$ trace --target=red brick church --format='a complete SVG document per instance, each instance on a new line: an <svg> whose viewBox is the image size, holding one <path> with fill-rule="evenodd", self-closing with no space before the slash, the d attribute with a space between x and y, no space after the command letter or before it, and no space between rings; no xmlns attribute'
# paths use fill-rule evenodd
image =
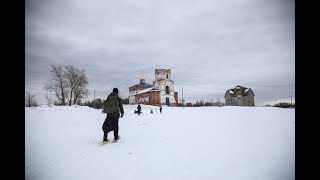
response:
<svg viewBox="0 0 320 180"><path fill-rule="evenodd" d="M174 82L171 78L171 70L169 69L155 69L155 81L153 81L153 85L145 82L145 78L142 76L140 79L140 83L129 87L129 104L140 104L153 105L157 106L160 105L177 106L178 102L178 92L174 92Z"/></svg>

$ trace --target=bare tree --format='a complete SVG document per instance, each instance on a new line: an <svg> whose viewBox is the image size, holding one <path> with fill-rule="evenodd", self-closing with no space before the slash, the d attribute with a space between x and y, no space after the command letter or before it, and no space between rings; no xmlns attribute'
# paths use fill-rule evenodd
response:
<svg viewBox="0 0 320 180"><path fill-rule="evenodd" d="M73 92L74 94L75 90L79 76L80 75L79 70L72 66L72 65L71 65L64 66L65 69L64 73L64 77L67 79L68 83L68 87L70 88L68 102L69 100L69 106L73 105L72 104L73 96ZM75 104L76 101L75 100L73 104Z"/></svg>
<svg viewBox="0 0 320 180"><path fill-rule="evenodd" d="M37 103L35 99L35 95L33 95L29 92L27 92L26 95L26 106L28 107L37 106Z"/></svg>
<svg viewBox="0 0 320 180"><path fill-rule="evenodd" d="M56 66L54 65L50 65L51 69L50 71L51 75L51 77L50 81L46 84L44 88L48 91L53 92L58 99L60 100L62 105L66 105L66 100L68 97L68 89L69 83L68 85L67 81L64 76L63 69L60 64Z"/></svg>
<svg viewBox="0 0 320 180"><path fill-rule="evenodd" d="M53 99L51 95L52 94L47 93L49 92L47 90L46 93L45 97L47 101L47 105L51 106L52 103L53 105Z"/></svg>
<svg viewBox="0 0 320 180"><path fill-rule="evenodd" d="M81 103L81 99L89 94L88 88L87 90L86 87L88 83L87 77L84 70L81 70L76 68L72 65L67 65L62 67L61 65L51 65L51 77L50 81L44 87L47 91L55 93L54 94L58 99L61 103L62 105L66 105L67 102L70 107L73 104L79 104Z"/></svg>
<svg viewBox="0 0 320 180"><path fill-rule="evenodd" d="M78 71L79 74L75 80L74 93L74 97L73 101L74 104L83 98L88 96L89 92L87 88L86 90L86 86L88 85L88 79L84 70Z"/></svg>

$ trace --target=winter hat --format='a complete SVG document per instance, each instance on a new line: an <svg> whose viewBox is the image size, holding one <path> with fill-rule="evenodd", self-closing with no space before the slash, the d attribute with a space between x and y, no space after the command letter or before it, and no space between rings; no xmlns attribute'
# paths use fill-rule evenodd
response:
<svg viewBox="0 0 320 180"><path fill-rule="evenodd" d="M113 91L114 92L118 93L118 89L116 88L114 88Z"/></svg>

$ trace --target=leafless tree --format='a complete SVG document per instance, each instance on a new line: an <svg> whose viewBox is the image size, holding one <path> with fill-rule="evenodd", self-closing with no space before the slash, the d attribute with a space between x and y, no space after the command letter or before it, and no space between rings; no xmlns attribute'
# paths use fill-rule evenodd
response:
<svg viewBox="0 0 320 180"><path fill-rule="evenodd" d="M35 99L35 95L33 95L29 92L27 92L26 95L26 106L28 107L37 106L37 103Z"/></svg>
<svg viewBox="0 0 320 180"><path fill-rule="evenodd" d="M47 101L47 105L51 106L52 103L53 105L53 98L49 92L47 90L46 93L45 97Z"/></svg>
<svg viewBox="0 0 320 180"><path fill-rule="evenodd" d="M80 75L79 70L75 68L75 67L71 65L66 65L68 66L64 66L65 70L64 72L64 76L67 80L69 85L68 87L70 88L68 102L69 100L69 106L73 105L72 104L73 96L73 92L74 94L75 90L79 76Z"/></svg>
<svg viewBox="0 0 320 180"><path fill-rule="evenodd" d="M88 95L89 94L88 89L86 89L87 83L88 85L88 80L85 71L83 70L78 69L72 65L67 65L62 67L61 65L51 65L51 78L49 82L44 87L47 91L54 92L55 96L60 100L62 105L66 105L68 103L69 107L73 104L77 104L81 103L81 99Z"/></svg>
<svg viewBox="0 0 320 180"><path fill-rule="evenodd" d="M68 97L68 87L69 85L67 80L65 79L63 69L61 65L56 65L58 66L52 65L49 66L51 67L50 74L51 72L51 77L50 81L46 84L44 88L48 91L53 92L58 99L60 100L62 105L66 105L66 100Z"/></svg>
<svg viewBox="0 0 320 180"><path fill-rule="evenodd" d="M64 76L68 81L70 90L69 93L70 93L69 98L69 106L71 106L73 104L79 104L81 101L81 99L89 94L87 89L86 88L86 87L88 83L87 77L85 71L83 70L78 69L71 65L67 65L69 66L64 66L65 70Z"/></svg>
<svg viewBox="0 0 320 180"><path fill-rule="evenodd" d="M87 88L86 90L86 86L88 85L88 79L84 70L80 70L82 71L79 71L79 75L76 77L78 77L75 82L74 97L74 102L73 102L74 104L83 98L88 96L89 92Z"/></svg>

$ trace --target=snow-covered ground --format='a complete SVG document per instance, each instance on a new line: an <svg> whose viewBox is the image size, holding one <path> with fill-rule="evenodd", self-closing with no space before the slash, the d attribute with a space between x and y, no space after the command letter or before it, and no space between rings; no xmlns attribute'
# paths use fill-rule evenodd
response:
<svg viewBox="0 0 320 180"><path fill-rule="evenodd" d="M295 179L295 109L287 109L271 107L200 107L196 108L184 107L164 107L161 115L158 107L141 105L143 113L139 116L133 113L137 106L125 105L125 116L119 120L119 133L122 139L117 143L110 143L104 146L98 146L103 137L102 125L106 115L99 110L80 106L64 107L58 106L48 107L48 106L25 108L25 176L27 180L129 180L133 179L140 180L290 180ZM113 139L113 132L109 132L109 139ZM150 107L155 112L150 114Z"/></svg>

